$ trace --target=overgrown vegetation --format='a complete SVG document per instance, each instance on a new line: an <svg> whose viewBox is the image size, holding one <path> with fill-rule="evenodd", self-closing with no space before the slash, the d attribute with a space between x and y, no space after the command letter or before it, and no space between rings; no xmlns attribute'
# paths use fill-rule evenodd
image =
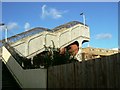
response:
<svg viewBox="0 0 120 90"><path fill-rule="evenodd" d="M31 68L46 68L52 66L58 65L65 64L73 62L74 62L78 61L73 58L75 57L71 57L71 55L67 49L66 52L64 54L60 54L60 49L59 48L55 48L54 42L52 40L53 46L52 47L48 47L44 46L45 47L45 51L35 56L34 56L32 61L34 62L32 64L31 62L31 66L29 61L28 60L29 63L24 64L24 68L26 69Z"/></svg>
<svg viewBox="0 0 120 90"><path fill-rule="evenodd" d="M68 51L68 50L64 53L66 54L60 54L60 49L59 48L55 48L54 41L53 43L53 47L49 47L43 46L45 47L45 51L37 55L33 58L33 64L35 68L39 68L42 67L46 68L52 66L64 64L73 62L78 61L73 58L75 57L71 57L71 55Z"/></svg>
<svg viewBox="0 0 120 90"><path fill-rule="evenodd" d="M25 69L29 69L40 68L46 68L52 66L58 65L65 64L77 61L76 59L75 61L74 57L71 57L71 55L67 49L64 54L60 54L60 48L55 48L54 42L52 40L53 45L52 47L48 47L44 46L45 47L45 51L42 52L33 57L34 58L29 59L25 57L21 56L20 56L18 52L16 52L16 50L7 43L4 44L7 49L8 49L11 54L19 64L21 66Z"/></svg>

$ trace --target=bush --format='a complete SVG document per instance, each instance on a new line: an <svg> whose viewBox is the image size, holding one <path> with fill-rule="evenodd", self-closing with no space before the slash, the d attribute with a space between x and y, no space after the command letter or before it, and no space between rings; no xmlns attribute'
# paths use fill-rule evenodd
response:
<svg viewBox="0 0 120 90"><path fill-rule="evenodd" d="M69 50L66 50L64 54L60 54L60 49L59 48L55 48L54 42L52 40L53 46L54 47L49 47L43 46L45 47L45 51L42 51L44 52L37 54L39 55L34 56L32 62L33 60L33 64L31 63L33 65L28 64L30 65L26 65L26 63L24 63L25 69L30 69L30 67L33 68L42 68L40 67L45 68L49 68L47 67L58 65L65 64L73 62L76 62L78 60L75 60L73 56L67 51ZM32 60L28 60L30 61ZM31 62L27 62L29 63Z"/></svg>

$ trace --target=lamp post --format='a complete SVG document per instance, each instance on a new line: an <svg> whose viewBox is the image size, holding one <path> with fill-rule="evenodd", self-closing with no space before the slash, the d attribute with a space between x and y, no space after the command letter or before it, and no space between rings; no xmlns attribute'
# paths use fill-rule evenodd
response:
<svg viewBox="0 0 120 90"><path fill-rule="evenodd" d="M5 26L5 40L7 43L7 40L8 30L7 26L3 23L1 23L0 26Z"/></svg>
<svg viewBox="0 0 120 90"><path fill-rule="evenodd" d="M6 43L7 41L8 29L6 25L5 26L5 39Z"/></svg>
<svg viewBox="0 0 120 90"><path fill-rule="evenodd" d="M6 25L4 23L0 23L0 26Z"/></svg>
<svg viewBox="0 0 120 90"><path fill-rule="evenodd" d="M84 13L79 14L83 17L83 19L84 28L85 30L85 25L86 21L85 23L86 19ZM82 46L81 44L81 47L78 47L81 49L80 53L81 61L82 59L82 48L81 50Z"/></svg>
<svg viewBox="0 0 120 90"><path fill-rule="evenodd" d="M4 26L4 23L0 23L0 26ZM1 41L2 39L2 34L1 36ZM2 28L1 29L2 31ZM1 31L1 33L2 33L2 32Z"/></svg>
<svg viewBox="0 0 120 90"><path fill-rule="evenodd" d="M84 30L85 28L86 18L84 13L79 14L83 17L83 18ZM89 42L88 43L88 47L90 47Z"/></svg>
<svg viewBox="0 0 120 90"><path fill-rule="evenodd" d="M85 28L86 19L84 13L79 14L83 17L83 22Z"/></svg>

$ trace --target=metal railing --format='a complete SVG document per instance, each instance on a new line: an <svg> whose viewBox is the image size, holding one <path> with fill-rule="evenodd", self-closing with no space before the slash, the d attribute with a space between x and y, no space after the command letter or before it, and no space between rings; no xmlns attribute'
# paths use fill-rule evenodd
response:
<svg viewBox="0 0 120 90"><path fill-rule="evenodd" d="M9 38L8 39L9 42L14 42L23 38L34 35L35 34L45 31L50 31L50 29L39 27L35 27L37 28L34 28L28 31L20 33L21 34L17 34Z"/></svg>
<svg viewBox="0 0 120 90"><path fill-rule="evenodd" d="M19 34L17 34L8 38L7 39L9 43L15 42L26 37L31 36L44 31L54 32L59 30L63 28L67 28L65 29L70 28L73 26L78 25L76 24L80 24L85 25L83 23L76 21L71 21L73 22L69 22L65 24L59 26L52 29L45 28L41 27L37 27L27 31L23 32ZM3 44L1 43L6 40L4 39L0 41L0 48ZM86 26L87 26L87 25L86 24Z"/></svg>
<svg viewBox="0 0 120 90"><path fill-rule="evenodd" d="M54 29L51 30L56 31L57 31L63 28L67 28L65 29L70 28L78 24L80 24L85 25L83 23L76 21L71 21L73 22L69 22L67 23L54 28ZM87 24L86 26L88 26Z"/></svg>

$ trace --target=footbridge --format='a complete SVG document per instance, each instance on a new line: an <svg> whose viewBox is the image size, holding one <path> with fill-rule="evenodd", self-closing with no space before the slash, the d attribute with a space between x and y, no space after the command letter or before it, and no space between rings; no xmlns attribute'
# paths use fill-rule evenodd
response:
<svg viewBox="0 0 120 90"><path fill-rule="evenodd" d="M56 48L63 48L67 46L76 41L79 43L79 52L77 53L81 53L82 44L85 42L88 42L90 39L90 34L89 27L86 25L77 21L72 21L54 28L55 29L50 29L39 27L34 28L30 30L16 35L9 38L8 37L8 42L1 45L0 51L1 51L0 53L2 61L3 61L9 70L12 74L15 79L22 89L23 88L46 88L47 86L47 78L46 80L47 70L45 69L32 69L24 70L21 66L18 58L22 59L22 58L26 59L30 59L34 57L36 55L44 51L45 51L45 46L48 47L53 47L53 42ZM5 40L1 41L4 42ZM41 78L40 76L41 74ZM16 52L18 53L15 53Z"/></svg>
<svg viewBox="0 0 120 90"><path fill-rule="evenodd" d="M79 48L81 48L83 43L90 40L90 34L89 27L87 25L85 26L81 23L77 21L74 21L70 22L66 24L61 25L55 28L50 30L50 29L38 27L32 29L28 31L24 32L20 34L18 34L12 37L8 38L8 42L10 43L13 48L14 48L26 57L29 58L30 58L41 52L45 50L44 46L48 47L51 46L52 48L53 44L52 46L52 40L54 43L56 48L61 48L66 46L76 41L78 41L79 45Z"/></svg>

